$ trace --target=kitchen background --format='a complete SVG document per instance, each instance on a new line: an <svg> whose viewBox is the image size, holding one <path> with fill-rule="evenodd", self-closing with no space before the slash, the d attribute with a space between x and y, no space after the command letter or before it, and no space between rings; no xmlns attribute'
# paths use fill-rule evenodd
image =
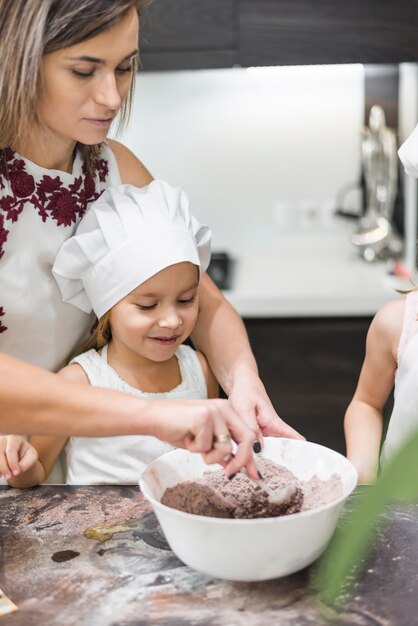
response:
<svg viewBox="0 0 418 626"><path fill-rule="evenodd" d="M365 262L349 240L359 221L335 212L360 216L364 210L362 183L361 133L373 104L380 104L400 143L418 122L418 8L412 0L396 4L388 0L355 0L343 4L328 0L313 3L308 0L154 0L142 19L141 48L142 70L138 73L132 122L120 138L145 164L153 174L187 190L196 217L212 226L214 252L225 253L232 259L225 294L244 318L265 385L279 414L310 439L344 452L342 421L346 407L353 393L362 361L367 328L374 313L385 302L398 296L394 289L404 282L389 273L386 261ZM401 259L408 272L415 273L416 207L416 184L401 173L394 218L399 232L405 235ZM212 269L223 284L224 266L216 274L216 262Z"/></svg>
<svg viewBox="0 0 418 626"><path fill-rule="evenodd" d="M250 250L269 249L273 253L279 250L282 237L294 230L329 226L339 191L349 184L357 184L358 191L347 198L348 208L358 213L360 206L360 132L364 117L364 68L360 65L333 66L261 67L172 72L142 72L138 74L134 112L131 124L121 139L134 152L139 155L154 174L186 189L197 217L209 223L213 231L215 249L225 249L238 255Z"/></svg>

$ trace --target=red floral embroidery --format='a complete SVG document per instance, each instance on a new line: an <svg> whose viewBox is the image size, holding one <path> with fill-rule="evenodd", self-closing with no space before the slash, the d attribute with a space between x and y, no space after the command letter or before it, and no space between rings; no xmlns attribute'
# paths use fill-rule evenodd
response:
<svg viewBox="0 0 418 626"><path fill-rule="evenodd" d="M7 329L7 327L2 324L1 319L0 321L0 333L2 333L6 331ZM0 316L1 318L4 314L4 310L3 307L0 307Z"/></svg>
<svg viewBox="0 0 418 626"><path fill-rule="evenodd" d="M10 173L10 178L11 188L15 196L18 197L24 198L30 195L34 192L35 188L35 183L33 177L24 171L16 171Z"/></svg>
<svg viewBox="0 0 418 626"><path fill-rule="evenodd" d="M76 223L84 215L88 203L97 199L103 191L100 187L96 190L97 181L88 172L84 164L80 176L74 179L72 183L66 187L59 176L53 177L45 175L37 182L25 169L25 161L15 154L11 149L7 148L0 157L0 190L5 189L7 182L11 193L0 198L0 260L4 253L4 248L9 232L5 227L5 221L16 222L26 205L36 210L44 222L52 218L58 226L69 226ZM95 164L96 173L101 184L106 181L109 172L107 160L101 159L96 159ZM0 321L0 334L8 329ZM0 307L0 317L4 315L3 307Z"/></svg>
<svg viewBox="0 0 418 626"><path fill-rule="evenodd" d="M5 243L7 239L9 232L8 230L4 228L4 218L2 214L0 212L0 258L2 257L4 253L3 246Z"/></svg>

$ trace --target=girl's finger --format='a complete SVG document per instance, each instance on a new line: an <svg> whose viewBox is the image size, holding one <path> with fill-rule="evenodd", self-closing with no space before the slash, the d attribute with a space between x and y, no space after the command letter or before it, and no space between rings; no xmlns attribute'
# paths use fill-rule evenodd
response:
<svg viewBox="0 0 418 626"><path fill-rule="evenodd" d="M12 475L5 456L2 452L0 455L0 475L5 477L7 480L11 478Z"/></svg>
<svg viewBox="0 0 418 626"><path fill-rule="evenodd" d="M20 460L20 468L22 472L25 472L35 465L38 459L38 455L36 451L32 446L28 444L24 450L23 455Z"/></svg>
<svg viewBox="0 0 418 626"><path fill-rule="evenodd" d="M14 476L20 475L20 471L19 461L20 451L23 443L25 443L24 440L19 437L10 436L7 441L6 446L6 454L7 460L10 470Z"/></svg>
<svg viewBox="0 0 418 626"><path fill-rule="evenodd" d="M7 461L7 458L4 450L3 448L0 452L0 474L6 478L6 480L10 479L12 477L12 473Z"/></svg>

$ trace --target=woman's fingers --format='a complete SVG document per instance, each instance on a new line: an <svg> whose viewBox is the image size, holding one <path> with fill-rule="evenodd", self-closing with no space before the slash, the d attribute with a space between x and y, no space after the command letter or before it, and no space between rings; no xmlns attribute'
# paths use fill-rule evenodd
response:
<svg viewBox="0 0 418 626"><path fill-rule="evenodd" d="M210 400L162 401L158 414L158 421L154 420L152 434L168 442L177 447L182 447L194 452L200 452L207 463L219 463L225 465L227 475L238 472L244 466L252 478L258 478L252 453L252 448L255 438L255 434L238 416L229 402L223 399L212 399ZM235 457L231 457L233 440L236 444Z"/></svg>
<svg viewBox="0 0 418 626"><path fill-rule="evenodd" d="M253 454L253 445L255 436L253 431L244 424L241 419L234 415L230 417L229 428L231 434L237 445L233 458L227 464L225 470L228 476L238 472L243 467L245 467L249 476L256 480L259 478Z"/></svg>
<svg viewBox="0 0 418 626"><path fill-rule="evenodd" d="M203 453L202 455L206 463L211 464L217 463L226 467L228 462L234 457L232 450L232 438L230 433L220 415L215 425L214 433L212 441L212 447L207 453Z"/></svg>
<svg viewBox="0 0 418 626"><path fill-rule="evenodd" d="M204 462L225 464L225 471L228 476L238 472L242 467L246 468L249 475L254 479L258 478L257 471L252 452L252 447L254 439L254 432L243 423L227 401L221 400L216 400L214 406L216 410L212 417L213 429L214 427L212 449L204 455ZM232 439L237 445L234 454L232 454Z"/></svg>
<svg viewBox="0 0 418 626"><path fill-rule="evenodd" d="M225 400L217 399L215 400L206 400L195 404L193 408L193 418L188 428L189 434L185 438L184 445L188 450L201 453L206 463L214 463L227 464L225 469L228 475L238 471L245 466L252 477L257 478L257 474L252 453L252 446L254 439L254 432L244 424L236 414L229 402ZM234 457L232 455L232 443L233 439L237 445Z"/></svg>
<svg viewBox="0 0 418 626"><path fill-rule="evenodd" d="M196 419L191 425L188 439L189 441L187 447L191 452L206 452L212 449L213 443L213 435L214 431L213 426L213 422L212 407L208 407L196 411Z"/></svg>

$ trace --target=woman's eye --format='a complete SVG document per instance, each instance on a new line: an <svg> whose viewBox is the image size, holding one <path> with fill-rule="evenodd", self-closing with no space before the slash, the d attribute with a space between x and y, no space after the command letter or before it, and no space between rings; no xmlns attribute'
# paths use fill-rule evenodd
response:
<svg viewBox="0 0 418 626"><path fill-rule="evenodd" d="M93 76L94 72L94 71L87 72L83 72L76 70L72 70L72 73L76 76L82 78L88 78Z"/></svg>
<svg viewBox="0 0 418 626"><path fill-rule="evenodd" d="M131 61L128 66L120 66L116 68L116 72L122 74L131 72L133 69L133 64Z"/></svg>
<svg viewBox="0 0 418 626"><path fill-rule="evenodd" d="M93 76L94 74L94 70L86 71L82 71L73 69L72 72L76 77L83 78L89 78ZM119 74L126 74L132 72L133 68L133 64L131 61L128 66L118 66L116 69L116 73Z"/></svg>

